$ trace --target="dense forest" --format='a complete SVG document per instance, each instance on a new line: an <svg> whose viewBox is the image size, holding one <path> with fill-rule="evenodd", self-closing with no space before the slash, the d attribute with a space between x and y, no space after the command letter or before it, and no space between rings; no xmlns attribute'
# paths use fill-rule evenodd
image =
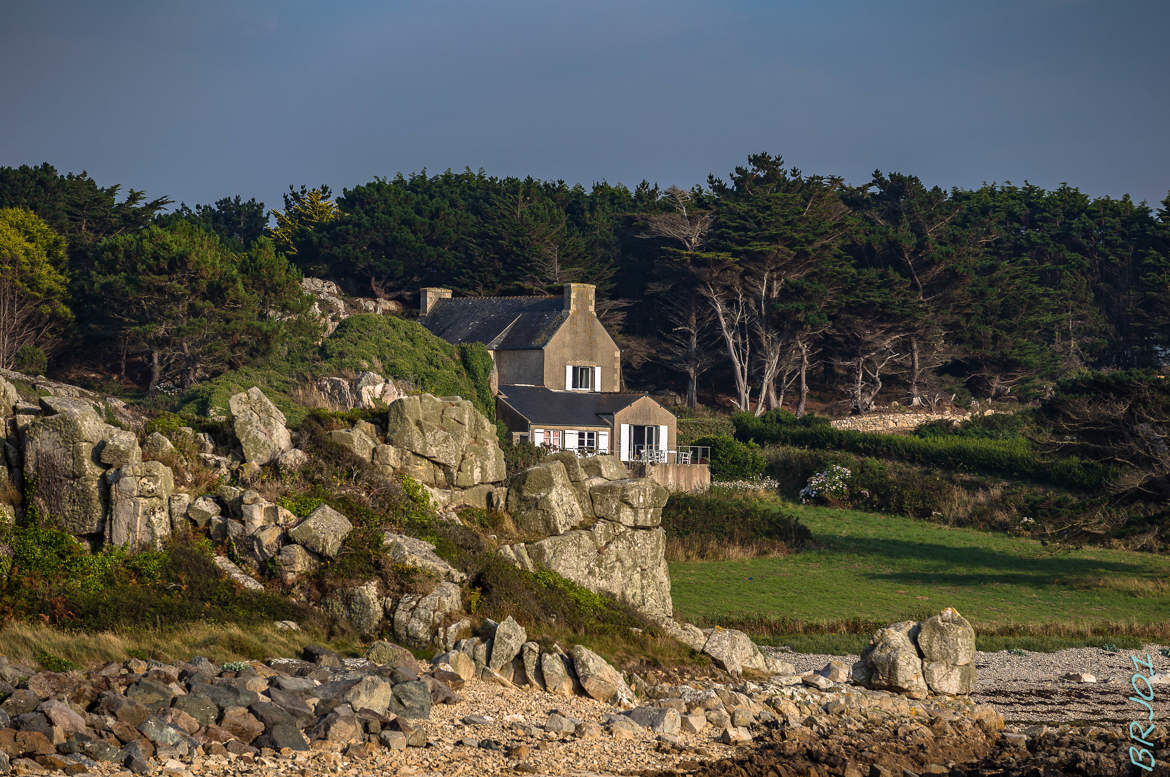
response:
<svg viewBox="0 0 1170 777"><path fill-rule="evenodd" d="M811 399L861 413L884 401L931 406L976 398L1028 400L1048 396L1056 382L1091 368L1162 368L1170 341L1170 195L1157 211L1128 199L1094 198L1070 186L989 184L973 190L928 187L912 174L875 172L862 186L787 166L780 156L755 154L744 165L689 189L594 184L591 190L557 181L495 177L471 171L378 178L333 195L328 187L290 187L278 209L236 196L192 207L93 181L86 173L61 174L50 165L0 168L0 366L71 375L109 373L142 390L180 391L229 369L276 360L291 362L317 335L303 314L309 303L298 286L302 274L332 279L352 293L416 303L419 286L442 285L473 295L556 293L565 281L597 283L603 316L620 338L629 386L677 393L680 404L716 403L759 414L781 406L802 415Z"/></svg>

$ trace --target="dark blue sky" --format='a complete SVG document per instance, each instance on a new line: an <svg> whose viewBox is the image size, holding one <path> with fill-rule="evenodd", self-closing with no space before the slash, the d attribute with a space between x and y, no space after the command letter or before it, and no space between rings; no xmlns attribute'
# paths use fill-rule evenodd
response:
<svg viewBox="0 0 1170 777"><path fill-rule="evenodd" d="M483 168L490 174L634 183L642 179L686 186L727 171L753 151L768 150L809 172L836 173L860 183L876 168L905 171L944 186L1027 180L1050 188L1065 180L1090 193L1160 201L1170 188L1169 3L1063 0L876 2L655 1L437 0L362 2L70 2L6 0L0 10L0 66L5 82L0 116L0 165L51 162L64 171L86 169L102 184L119 183L194 203L237 192L276 205L288 184L348 186L401 171Z"/></svg>

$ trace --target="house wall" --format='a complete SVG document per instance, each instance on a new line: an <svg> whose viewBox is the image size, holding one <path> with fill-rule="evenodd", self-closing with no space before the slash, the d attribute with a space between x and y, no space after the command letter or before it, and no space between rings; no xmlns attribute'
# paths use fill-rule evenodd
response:
<svg viewBox="0 0 1170 777"><path fill-rule="evenodd" d="M498 377L498 385L545 385L544 352L538 349L529 350L503 350L493 352L496 373ZM561 385L549 387L564 389L564 381L562 376Z"/></svg>
<svg viewBox="0 0 1170 777"><path fill-rule="evenodd" d="M642 397L629 406L614 414L614 432L615 438L620 438L620 428L622 424L635 425L648 425L667 426L668 430L667 441L667 450L677 450L677 419L671 412L654 400L648 397ZM619 443L614 443L615 451Z"/></svg>
<svg viewBox="0 0 1170 777"><path fill-rule="evenodd" d="M565 371L567 365L601 367L601 383L599 390L605 392L618 392L621 387L620 362L620 349L596 316L591 310L574 310L544 347L542 384L551 389L562 390L566 389Z"/></svg>
<svg viewBox="0 0 1170 777"><path fill-rule="evenodd" d="M650 477L672 492L703 492L708 490L712 482L708 464L646 463L636 462L627 465L632 477Z"/></svg>
<svg viewBox="0 0 1170 777"><path fill-rule="evenodd" d="M512 441L515 444L518 440L519 435L529 433L529 426L527 420L504 402L497 398L496 407L497 419L503 423L510 433Z"/></svg>
<svg viewBox="0 0 1170 777"><path fill-rule="evenodd" d="M612 432L608 426L576 426L554 425L541 425L537 424L532 427L533 429L538 428L546 431L551 430L559 430L561 433L562 446L565 439L564 432L571 430L576 432L589 431L597 433L605 432L608 436L607 445L607 452L614 452L616 444L614 441Z"/></svg>

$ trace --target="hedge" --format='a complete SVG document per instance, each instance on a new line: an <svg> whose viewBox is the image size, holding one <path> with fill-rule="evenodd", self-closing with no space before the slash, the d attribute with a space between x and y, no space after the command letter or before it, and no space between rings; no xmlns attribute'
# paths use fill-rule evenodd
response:
<svg viewBox="0 0 1170 777"><path fill-rule="evenodd" d="M816 450L835 450L935 467L1016 478L1083 490L1100 489L1105 481L1108 470L1098 464L1068 457L1050 461L1039 459L1025 438L992 439L980 437L940 436L919 437L868 433L833 428L826 423L802 420L793 423L791 414L771 412L759 417L743 412L732 417L738 440L760 444L775 443Z"/></svg>
<svg viewBox="0 0 1170 777"><path fill-rule="evenodd" d="M793 551L807 546L811 538L809 530L790 512L781 505L720 494L716 491L705 494L676 493L672 495L663 511L663 527L669 537L683 538L713 536L729 544L743 544L762 541L781 542Z"/></svg>

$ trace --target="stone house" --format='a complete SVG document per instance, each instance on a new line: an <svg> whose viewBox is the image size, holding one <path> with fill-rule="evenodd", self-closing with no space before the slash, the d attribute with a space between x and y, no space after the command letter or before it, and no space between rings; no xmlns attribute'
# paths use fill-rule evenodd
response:
<svg viewBox="0 0 1170 777"><path fill-rule="evenodd" d="M586 454L614 453L624 462L640 461L689 463L689 452L678 453L676 417L648 395L621 391L621 351L596 314L594 285L566 284L562 296L453 298L450 289L428 288L421 289L420 323L436 335L452 343L475 342L484 344L494 360L493 385L497 398L497 412L515 440Z"/></svg>

